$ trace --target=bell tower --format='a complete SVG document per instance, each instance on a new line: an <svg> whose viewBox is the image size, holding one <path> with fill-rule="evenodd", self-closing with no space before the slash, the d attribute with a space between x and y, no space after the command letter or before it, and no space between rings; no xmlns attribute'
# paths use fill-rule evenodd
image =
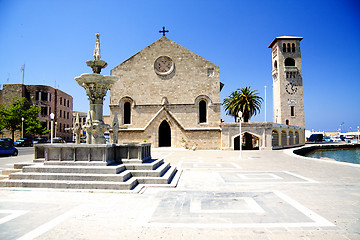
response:
<svg viewBox="0 0 360 240"><path fill-rule="evenodd" d="M269 46L272 50L272 66L273 88L274 123L305 127L304 106L302 71L301 53L300 46L300 42L304 37L285 36L281 36L274 39Z"/></svg>

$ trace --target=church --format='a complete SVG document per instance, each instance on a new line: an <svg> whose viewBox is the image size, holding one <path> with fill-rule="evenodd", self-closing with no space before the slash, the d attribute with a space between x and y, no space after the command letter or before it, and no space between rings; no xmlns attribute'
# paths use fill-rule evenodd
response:
<svg viewBox="0 0 360 240"><path fill-rule="evenodd" d="M119 76L120 80L115 83L110 90L110 119L114 118L117 113L120 127L118 137L121 142L146 142L151 143L153 147L185 147L191 149L235 149L238 144L240 135L239 130L239 123L221 123L221 107L220 92L224 84L220 82L219 67L191 51L164 36L112 69L111 75ZM261 150L266 150L304 144L304 126L294 126L279 121L275 123L243 123L243 129L242 134L247 133L252 135L254 144ZM282 108L289 108L280 104L276 109L282 113L282 119L286 118ZM277 38L272 42L277 46L286 39ZM280 102L284 102L285 97L282 88L279 93L281 98ZM300 39L288 37L287 41L296 41L299 45ZM296 116L305 116L298 112ZM277 63L280 70L282 63ZM303 94L300 90L296 94ZM293 115L290 120L296 119ZM276 77L284 75L279 73ZM287 81L286 77L281 81ZM281 51L278 47L276 51Z"/></svg>

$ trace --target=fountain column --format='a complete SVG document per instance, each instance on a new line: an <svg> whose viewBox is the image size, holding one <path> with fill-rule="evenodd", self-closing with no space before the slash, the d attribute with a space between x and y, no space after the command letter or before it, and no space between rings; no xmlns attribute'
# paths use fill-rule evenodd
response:
<svg viewBox="0 0 360 240"><path fill-rule="evenodd" d="M93 69L93 73L89 73L81 74L81 76L75 78L79 85L85 89L90 103L90 110L88 114L88 119L91 119L91 124L86 124L85 129L89 138L86 143L93 144L105 144L106 142L104 135L104 132L109 129L110 125L104 124L103 117L103 103L106 93L119 78L116 76L105 76L100 74L101 70L107 66L106 62L100 59L100 45L99 38L100 34L98 32L96 35L96 41L94 53L94 60L85 61L87 65Z"/></svg>

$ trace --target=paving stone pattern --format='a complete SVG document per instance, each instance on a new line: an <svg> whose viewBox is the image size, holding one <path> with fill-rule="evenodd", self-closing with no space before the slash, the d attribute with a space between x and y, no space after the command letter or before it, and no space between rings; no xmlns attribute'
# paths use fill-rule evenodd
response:
<svg viewBox="0 0 360 240"><path fill-rule="evenodd" d="M283 240L360 240L360 166L324 160L309 159L292 155L283 150L279 151L243 151L243 158L239 160L239 153L231 151L202 151L177 150L170 149L152 149L153 158L165 157L165 161L178 168L182 173L176 188L147 188L139 193L133 194L116 191L33 189L0 189L0 239L160 239L183 240L188 239Z"/></svg>
<svg viewBox="0 0 360 240"><path fill-rule="evenodd" d="M305 183L312 182L316 182L310 179L309 180L303 177L294 175L290 172L250 172L252 171L246 172L242 172L239 171L235 172L219 172L219 174L222 179L225 183L244 183L248 184L253 183Z"/></svg>
<svg viewBox="0 0 360 240"><path fill-rule="evenodd" d="M295 208L292 204L281 198L275 192L211 192L167 191L159 194L158 197L162 200L149 221L151 223L163 223L168 226L172 224L194 225L205 227L209 227L216 224L218 227L224 225L234 227L287 227L289 226L300 227L312 225L314 226L321 225L302 212Z"/></svg>

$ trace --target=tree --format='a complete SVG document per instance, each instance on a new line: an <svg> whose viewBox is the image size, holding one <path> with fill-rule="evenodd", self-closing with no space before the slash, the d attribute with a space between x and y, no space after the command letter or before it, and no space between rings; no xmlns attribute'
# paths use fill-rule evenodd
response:
<svg viewBox="0 0 360 240"><path fill-rule="evenodd" d="M4 128L11 131L13 141L14 139L14 132L17 130L21 130L22 120L20 119L24 118L24 132L33 135L43 135L49 133L49 130L42 126L38 116L40 112L40 108L30 104L25 97L20 99L15 98L13 104L7 109L4 105L0 106L0 121Z"/></svg>
<svg viewBox="0 0 360 240"><path fill-rule="evenodd" d="M3 134L3 130L5 127L2 120L1 115L0 118L0 134ZM0 107L1 109L1 105Z"/></svg>
<svg viewBox="0 0 360 240"><path fill-rule="evenodd" d="M224 99L223 104L227 115L233 115L236 121L239 112L241 110L244 122L248 122L250 118L260 112L261 106L263 99L259 96L257 91L253 90L249 87L243 87L245 88L240 88L235 91L231 93L229 97Z"/></svg>
<svg viewBox="0 0 360 240"><path fill-rule="evenodd" d="M224 99L223 104L225 107L225 111L227 111L227 115L233 115L236 121L239 112L241 110L244 122L248 122L250 118L260 112L261 104L263 100L258 94L257 90L252 90L249 86L244 88L240 88L233 92L229 97ZM253 149L252 139L252 135L246 132L244 133L245 139L245 145L244 149Z"/></svg>

